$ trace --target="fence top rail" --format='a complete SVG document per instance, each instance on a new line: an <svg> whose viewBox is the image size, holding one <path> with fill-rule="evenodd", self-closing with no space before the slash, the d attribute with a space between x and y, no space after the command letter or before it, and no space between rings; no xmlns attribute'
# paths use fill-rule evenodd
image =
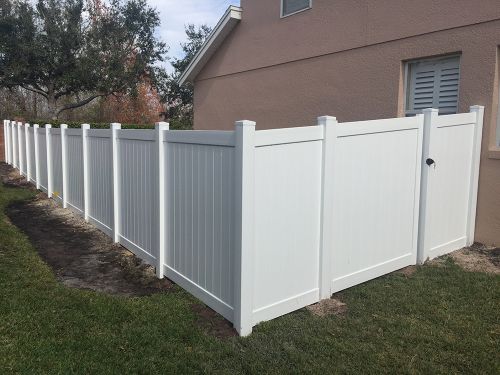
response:
<svg viewBox="0 0 500 375"><path fill-rule="evenodd" d="M87 135L88 137L99 138L110 138L111 136L111 130L109 129L90 129L87 131Z"/></svg>
<svg viewBox="0 0 500 375"><path fill-rule="evenodd" d="M324 132L323 127L317 126L307 126L305 127L301 127L280 129L262 130L256 132L255 137L255 143L256 147L260 147L285 144L319 141L324 139Z"/></svg>
<svg viewBox="0 0 500 375"><path fill-rule="evenodd" d="M82 134L82 130L80 129L67 129L66 131L66 135L69 136L81 136Z"/></svg>
<svg viewBox="0 0 500 375"><path fill-rule="evenodd" d="M433 125L437 127L442 127L457 126L464 125L475 124L477 120L476 116L477 116L475 112L471 112L469 113L464 113L438 116L434 122L433 120Z"/></svg>
<svg viewBox="0 0 500 375"><path fill-rule="evenodd" d="M54 135L60 135L61 133L61 129L59 128L51 128L50 131L51 134Z"/></svg>
<svg viewBox="0 0 500 375"><path fill-rule="evenodd" d="M32 127L28 127L28 132L33 133L34 133L34 128Z"/></svg>
<svg viewBox="0 0 500 375"><path fill-rule="evenodd" d="M170 143L179 143L190 144L207 145L231 147L235 147L235 136L234 131L197 131L189 130L183 131L180 130L176 131L164 131L164 141Z"/></svg>
<svg viewBox="0 0 500 375"><path fill-rule="evenodd" d="M337 128L337 137L344 137L389 132L405 130L423 129L423 115L419 115L414 117L398 118L352 122L341 123Z"/></svg>
<svg viewBox="0 0 500 375"><path fill-rule="evenodd" d="M154 141L155 139L155 132L151 130L139 130L131 129L133 130L126 129L128 130L117 130L117 138L120 139L136 140L149 141Z"/></svg>

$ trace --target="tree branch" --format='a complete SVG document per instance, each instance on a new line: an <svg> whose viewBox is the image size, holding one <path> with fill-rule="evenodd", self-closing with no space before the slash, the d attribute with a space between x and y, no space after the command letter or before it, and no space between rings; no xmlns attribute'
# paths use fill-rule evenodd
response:
<svg viewBox="0 0 500 375"><path fill-rule="evenodd" d="M46 93L40 89L38 89L30 87L23 85L20 86L26 90L36 93L46 98L47 99L48 97Z"/></svg>
<svg viewBox="0 0 500 375"><path fill-rule="evenodd" d="M56 100L62 97L63 96L65 96L70 94L74 91L70 89L67 90L63 91L62 91L56 94L55 97Z"/></svg>
<svg viewBox="0 0 500 375"><path fill-rule="evenodd" d="M81 101L67 105L63 107L57 111L57 116L64 111L81 107L91 102L95 99L99 97L103 97L107 95L108 94L95 94Z"/></svg>

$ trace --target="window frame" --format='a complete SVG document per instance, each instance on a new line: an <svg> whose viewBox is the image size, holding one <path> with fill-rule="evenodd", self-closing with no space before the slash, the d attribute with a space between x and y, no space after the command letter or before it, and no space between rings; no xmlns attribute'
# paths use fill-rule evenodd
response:
<svg viewBox="0 0 500 375"><path fill-rule="evenodd" d="M451 53L451 54L436 56L416 58L409 60L403 61L404 71L404 79L403 102L404 103L403 110L403 115L406 117L411 116L415 116L422 113L421 110L408 109L410 104L411 96L411 90L410 92L411 84L411 65L420 62L425 62L443 60L454 58L459 58L459 83L457 97L457 111L460 100L460 93L461 73L462 52Z"/></svg>
<svg viewBox="0 0 500 375"><path fill-rule="evenodd" d="M312 4L313 0L308 0L309 4L309 6L303 9L290 13L285 15L284 12L285 7L284 6L284 2L287 0L280 0L281 7L280 8L280 18L284 18L295 15L302 12L312 9Z"/></svg>

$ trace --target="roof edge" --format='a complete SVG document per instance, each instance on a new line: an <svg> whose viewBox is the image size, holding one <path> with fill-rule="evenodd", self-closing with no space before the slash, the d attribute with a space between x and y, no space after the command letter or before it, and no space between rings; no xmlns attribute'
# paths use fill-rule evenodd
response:
<svg viewBox="0 0 500 375"><path fill-rule="evenodd" d="M187 82L192 82L201 70L216 51L220 45L226 38L242 18L242 7L230 6L228 8L195 56L186 69L181 75L178 80L179 85L183 85Z"/></svg>

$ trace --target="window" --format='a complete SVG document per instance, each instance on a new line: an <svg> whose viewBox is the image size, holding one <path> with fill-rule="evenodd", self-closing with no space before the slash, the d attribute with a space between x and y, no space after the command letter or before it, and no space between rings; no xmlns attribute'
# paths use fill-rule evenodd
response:
<svg viewBox="0 0 500 375"><path fill-rule="evenodd" d="M312 0L282 0L281 12L281 16L284 17L303 11L311 8L312 6Z"/></svg>
<svg viewBox="0 0 500 375"><path fill-rule="evenodd" d="M430 108L438 108L441 114L452 114L457 113L458 108L460 69L460 56L453 56L449 57L414 61L406 63L406 104L405 109L407 117L420 113L423 109Z"/></svg>

